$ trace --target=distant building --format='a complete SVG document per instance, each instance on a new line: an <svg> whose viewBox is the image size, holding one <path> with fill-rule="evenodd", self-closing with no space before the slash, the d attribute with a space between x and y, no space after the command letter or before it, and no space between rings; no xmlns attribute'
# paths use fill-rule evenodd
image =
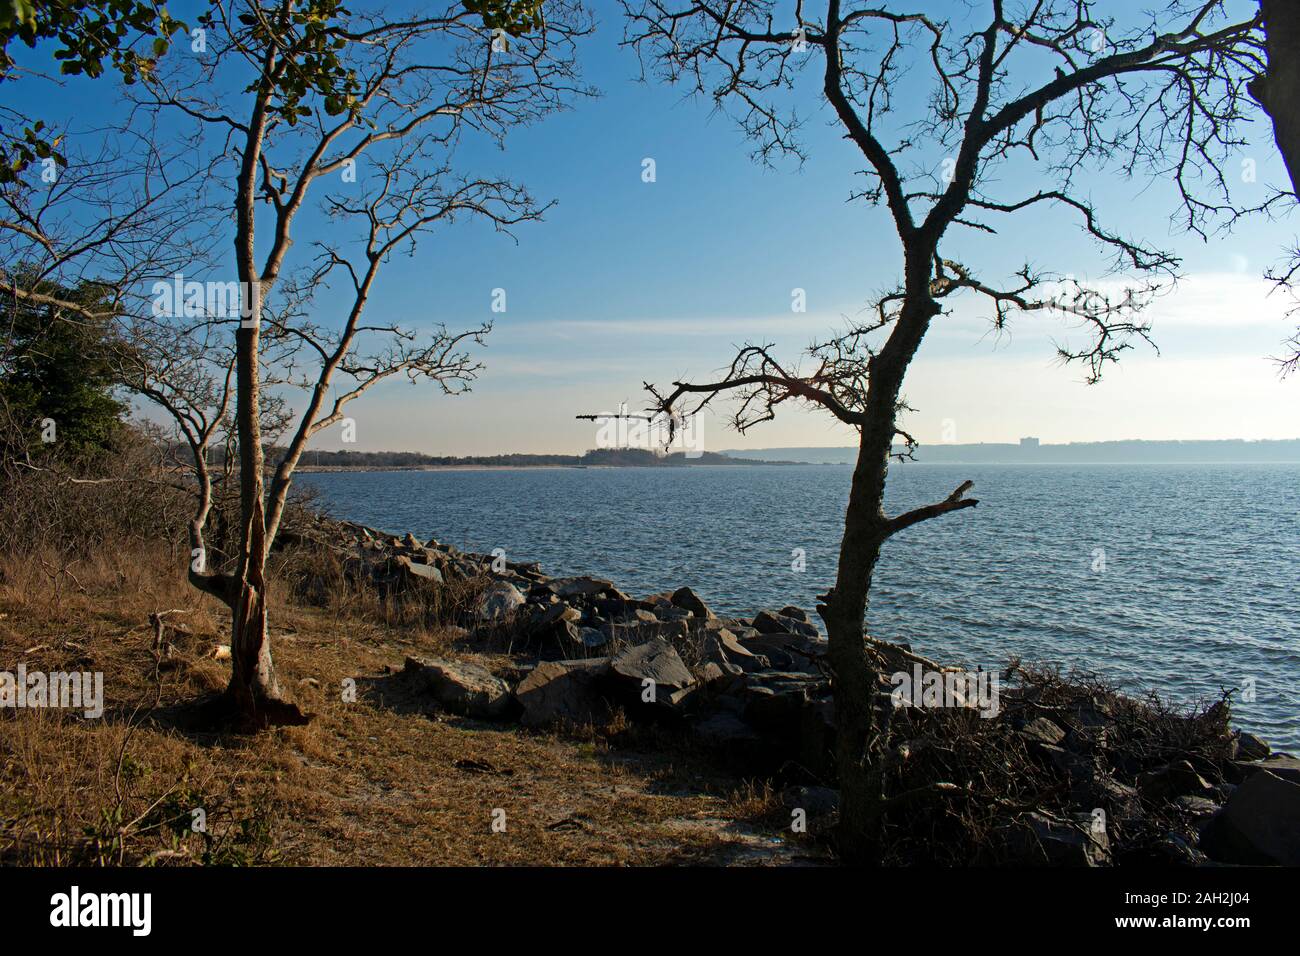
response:
<svg viewBox="0 0 1300 956"><path fill-rule="evenodd" d="M1040 440L1036 437L1021 437L1019 443L1021 448L1028 449L1037 449L1040 445Z"/></svg>

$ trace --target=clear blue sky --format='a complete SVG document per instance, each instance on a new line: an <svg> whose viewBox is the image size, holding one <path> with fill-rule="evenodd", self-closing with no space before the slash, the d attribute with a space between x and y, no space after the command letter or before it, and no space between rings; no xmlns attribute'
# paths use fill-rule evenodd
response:
<svg viewBox="0 0 1300 956"><path fill-rule="evenodd" d="M751 145L708 101L683 99L683 90L638 82L635 56L617 47L622 25L602 1L599 31L581 48L584 75L603 95L512 135L505 152L471 144L460 157L467 170L518 177L539 198L557 200L544 222L519 228L517 244L479 224L460 225L420 244L416 259L394 259L369 306L373 317L464 327L491 318L497 323L482 356L488 367L471 394L449 400L404 382L380 387L351 406L359 440L349 447L324 434L317 446L417 450L438 454L581 451L595 445L595 427L572 416L642 402L641 382L708 377L730 360L734 346L750 340L772 341L787 356L834 329L898 276L899 250L885 210L846 201L863 163L816 97L805 101L807 164L766 169L749 160ZM1131 438L1300 437L1300 379L1280 383L1269 358L1296 326L1260 275L1300 231L1300 219L1258 223L1207 244L1174 233L1168 184L1100 177L1087 190L1114 228L1146 237L1183 255L1188 279L1152 313L1161 356L1139 349L1097 386L1083 386L1079 369L1056 366L1051 341L1070 332L1057 318L1021 316L1010 334L994 340L977 311L963 304L937 322L911 372L905 391L916 412L907 423L920 440L1004 441L1031 434L1050 442ZM1071 221L1027 216L994 237L969 238L953 248L1005 276L1031 256L1036 264L1064 273L1093 274L1098 261ZM849 444L854 436L821 413L792 411L740 438L716 419L704 421L706 448ZM87 108L103 109L107 87L74 80L49 101L84 129ZM1259 162L1259 190L1282 182L1282 169L1262 120L1242 156ZM493 288L507 289L507 313L490 312ZM791 312L791 289L807 290L807 313ZM654 158L658 181L642 182L644 158ZM297 248L305 249L313 222L305 219Z"/></svg>

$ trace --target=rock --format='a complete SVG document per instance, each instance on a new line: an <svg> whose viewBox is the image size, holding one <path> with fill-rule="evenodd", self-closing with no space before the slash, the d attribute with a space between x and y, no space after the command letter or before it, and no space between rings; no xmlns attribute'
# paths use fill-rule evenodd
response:
<svg viewBox="0 0 1300 956"><path fill-rule="evenodd" d="M671 623L684 623L694 617L693 612L687 609L671 605L660 604L656 606L654 613L660 622Z"/></svg>
<svg viewBox="0 0 1300 956"><path fill-rule="evenodd" d="M1269 771L1276 775L1293 783L1300 784L1300 759L1286 755L1277 754L1255 764L1258 768Z"/></svg>
<svg viewBox="0 0 1300 956"><path fill-rule="evenodd" d="M592 598L604 592L617 590L611 581L585 576L556 579L550 582L551 589L562 598L582 597Z"/></svg>
<svg viewBox="0 0 1300 956"><path fill-rule="evenodd" d="M1220 806L1208 797L1185 795L1177 798L1173 801L1175 806L1194 820L1207 818L1218 812Z"/></svg>
<svg viewBox="0 0 1300 956"><path fill-rule="evenodd" d="M645 643L622 650L611 659L611 667L614 673L643 687L646 680L653 681L657 691L674 691L689 688L695 683L694 678L677 653L667 642L657 638Z"/></svg>
<svg viewBox="0 0 1300 956"><path fill-rule="evenodd" d="M1110 859L1109 839L1105 831L1094 831L1091 815L1080 814L1067 821L1054 819L1037 812L1030 812L1026 816L998 827L993 834L994 853L998 862L1011 865L1093 867L1107 864Z"/></svg>
<svg viewBox="0 0 1300 956"><path fill-rule="evenodd" d="M806 611L793 606L785 606L777 613L781 616L790 618L805 623L811 623L810 618Z"/></svg>
<svg viewBox="0 0 1300 956"><path fill-rule="evenodd" d="M423 549L424 546L415 537L412 533L408 532L402 541L402 545L407 548L418 551Z"/></svg>
<svg viewBox="0 0 1300 956"><path fill-rule="evenodd" d="M392 559L392 564L394 568L411 579L431 582L439 585L444 582L443 576L437 567L427 564L419 563L404 555L400 555Z"/></svg>
<svg viewBox="0 0 1300 956"><path fill-rule="evenodd" d="M734 639L728 631L724 630L713 634L707 635L702 646L702 659L716 664L729 673L736 674L766 669L771 666L767 659L754 654Z"/></svg>
<svg viewBox="0 0 1300 956"><path fill-rule="evenodd" d="M479 621L486 622L504 619L525 603L524 597L515 586L507 582L498 580L491 583L480 596L476 606L475 616Z"/></svg>
<svg viewBox="0 0 1300 956"><path fill-rule="evenodd" d="M1215 793L1214 789L1204 778L1199 775L1188 761L1182 760L1153 771L1138 774L1135 782L1140 793L1148 799L1170 799L1182 795L1212 797Z"/></svg>
<svg viewBox="0 0 1300 956"><path fill-rule="evenodd" d="M768 611L760 611L753 619L752 626L762 634L795 634L815 639L821 637L816 625L787 616L774 614Z"/></svg>
<svg viewBox="0 0 1300 956"><path fill-rule="evenodd" d="M588 660L571 660L539 663L516 688L515 697L523 708L522 723L529 726L541 726L561 720L567 720L580 723L590 721L599 709L601 698L599 692L600 681L609 673L609 658L593 658Z"/></svg>
<svg viewBox="0 0 1300 956"><path fill-rule="evenodd" d="M1050 745L1059 745L1066 735L1062 729L1049 719L1044 717L1037 717L1027 723L1019 732L1026 739L1033 742Z"/></svg>
<svg viewBox="0 0 1300 956"><path fill-rule="evenodd" d="M706 619L715 617L699 596L689 587L682 587L672 593L670 601L673 606L689 611L695 618Z"/></svg>
<svg viewBox="0 0 1300 956"><path fill-rule="evenodd" d="M1235 790L1223 809L1202 832L1200 848L1216 861L1235 864L1300 866L1300 785L1268 771L1262 771L1253 774Z"/></svg>
<svg viewBox="0 0 1300 956"><path fill-rule="evenodd" d="M767 659L772 667L789 672L798 672L818 676L822 673L816 662L825 653L825 645L802 636L782 632L770 634L761 634L742 641L742 646L755 655L761 655Z"/></svg>
<svg viewBox="0 0 1300 956"><path fill-rule="evenodd" d="M694 676L699 685L705 686L714 684L736 675L737 670L725 669L716 662L708 661L698 667Z"/></svg>
<svg viewBox="0 0 1300 956"><path fill-rule="evenodd" d="M593 628L582 627L578 629L577 639L585 648L590 649L601 648L608 644L610 639L608 635L601 630Z"/></svg>
<svg viewBox="0 0 1300 956"><path fill-rule="evenodd" d="M509 706L511 698L508 684L479 665L437 658L406 657L405 672L423 683L442 707L455 713L478 718L495 718L501 716Z"/></svg>
<svg viewBox="0 0 1300 956"><path fill-rule="evenodd" d="M1143 814L1140 795L1136 789L1121 782L1106 774L1097 774L1093 779L1086 795L1086 803L1105 810L1111 820L1123 823L1128 823L1140 820Z"/></svg>
<svg viewBox="0 0 1300 956"><path fill-rule="evenodd" d="M547 631L554 628L562 622L576 623L581 620L582 615L580 611L561 601L547 606L531 621L530 628L539 632Z"/></svg>
<svg viewBox="0 0 1300 956"><path fill-rule="evenodd" d="M1271 751L1269 744L1260 738L1245 732L1238 732L1234 740L1235 748L1235 759L1245 761L1255 761L1262 760L1268 757Z"/></svg>

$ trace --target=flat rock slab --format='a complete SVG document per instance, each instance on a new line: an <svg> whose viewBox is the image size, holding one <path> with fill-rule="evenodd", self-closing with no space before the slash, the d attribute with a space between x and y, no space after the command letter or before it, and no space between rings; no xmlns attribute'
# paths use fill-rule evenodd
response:
<svg viewBox="0 0 1300 956"><path fill-rule="evenodd" d="M436 658L407 657L404 671L417 681L447 710L466 716L491 719L502 716L512 703L509 685L483 667L473 663Z"/></svg>
<svg viewBox="0 0 1300 956"><path fill-rule="evenodd" d="M655 639L645 643L627 648L617 654L611 661L612 670L618 675L641 684L648 680L653 681L656 687L677 690L692 686L695 682L691 673L673 647L661 639Z"/></svg>

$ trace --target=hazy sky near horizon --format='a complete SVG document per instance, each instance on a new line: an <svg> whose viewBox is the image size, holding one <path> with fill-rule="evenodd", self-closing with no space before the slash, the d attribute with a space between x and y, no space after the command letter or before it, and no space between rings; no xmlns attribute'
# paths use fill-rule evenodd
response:
<svg viewBox="0 0 1300 956"><path fill-rule="evenodd" d="M476 173L517 177L540 199L556 201L542 222L516 228L517 243L476 222L463 222L422 241L413 258L393 259L370 301L370 315L414 325L496 323L480 356L487 366L469 394L447 399L427 385L387 382L349 406L358 440L345 445L336 427L317 437L314 447L418 451L443 455L583 451L594 446L597 426L574 415L645 405L642 383L712 378L744 342L772 343L788 359L858 315L899 274L900 250L885 209L847 201L864 162L843 136L819 95L804 97L806 164L762 168L732 120L679 88L639 82L635 55L618 47L622 25L602 1L597 33L580 47L584 75L603 95L512 134L504 151L468 142L461 158ZM1285 300L1262 276L1296 240L1300 215L1272 223L1261 218L1207 243L1178 233L1169 183L1101 176L1085 188L1113 230L1144 237L1183 256L1185 279L1149 311L1160 354L1140 344L1096 386L1083 385L1081 368L1055 363L1054 341L1079 341L1080 330L1058 317L1025 314L996 337L979 302L965 297L936 319L905 384L906 399L916 410L903 424L921 441L1011 441L1028 434L1049 442L1125 439L1300 438L1300 376L1280 382L1272 357L1296 327ZM1026 261L1062 274L1098 275L1099 261L1074 220L1060 213L1009 220L997 236L967 234L950 248L979 261L989 279L1004 280ZM741 437L712 415L700 427L706 449L849 445L855 434L822 412L790 409ZM1262 117L1243 156L1258 165L1258 198L1285 179ZM87 80L70 82L63 93L74 107L100 101ZM493 289L506 289L506 312L492 312ZM791 311L794 289L806 291L807 312ZM1007 185L1008 197L1038 187L1029 180ZM643 159L654 159L655 182L642 181Z"/></svg>

